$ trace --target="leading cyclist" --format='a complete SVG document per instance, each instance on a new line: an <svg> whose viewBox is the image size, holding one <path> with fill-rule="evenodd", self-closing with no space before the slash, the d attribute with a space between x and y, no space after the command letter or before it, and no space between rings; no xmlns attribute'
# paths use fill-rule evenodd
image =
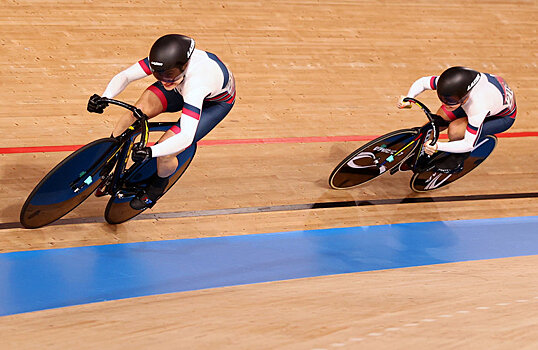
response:
<svg viewBox="0 0 538 350"><path fill-rule="evenodd" d="M440 76L426 76L415 81L410 88L407 97L415 97L426 90L436 90L438 97L442 103L437 112L448 124L448 134L449 142L438 142L434 145L427 141L425 145L425 152L431 155L438 150L453 153L440 164L435 164L439 169L452 170L458 168L469 155L476 145L488 135L500 133L509 129L514 123L517 111L514 93L501 77L486 73L482 73L465 67L457 66L446 69ZM403 95L397 104L398 108L410 108L410 102L403 102Z"/></svg>
<svg viewBox="0 0 538 350"><path fill-rule="evenodd" d="M157 39L151 48L148 56L113 77L103 93L102 97L113 98L125 89L130 82L152 75L158 80L142 93L135 106L140 109L150 118L164 112L181 112L177 124L163 134L158 143L150 147L138 148L133 149L132 157L134 161L141 161L153 157L157 158L157 173L146 190L138 194L130 203L131 207L138 210L152 207L165 190L171 176L179 166L176 155L205 136L229 113L233 106L236 98L235 81L232 73L216 55L195 48L195 41L189 37L177 34L168 34ZM120 136L136 119L130 111L121 117L113 131L112 137ZM89 99L87 108L89 112L102 113L108 104L95 94ZM101 192L96 195L105 195Z"/></svg>

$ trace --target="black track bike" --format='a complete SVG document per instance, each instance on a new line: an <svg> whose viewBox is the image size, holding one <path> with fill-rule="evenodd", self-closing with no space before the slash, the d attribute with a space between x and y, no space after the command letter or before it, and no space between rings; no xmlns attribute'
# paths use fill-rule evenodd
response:
<svg viewBox="0 0 538 350"><path fill-rule="evenodd" d="M157 172L157 163L155 158L133 163L129 161L131 151L138 138L141 146L146 146L151 132L166 132L175 122L148 122L148 118L140 109L118 100L102 98L103 101L131 110L137 120L121 135L116 138L104 138L96 140L75 151L56 166L41 180L30 194L22 207L20 215L20 223L27 228L38 228L54 222L68 213L90 196L96 189L101 188L111 196L106 207L104 217L109 224L117 224L127 221L144 211L130 208L130 202L138 192L147 187L151 177ZM179 166L171 177L164 193L170 189L186 170L193 158L196 151L196 142L177 155Z"/></svg>
<svg viewBox="0 0 538 350"><path fill-rule="evenodd" d="M410 102L419 106L427 116L429 122L421 127L397 130L379 137L358 148L338 164L332 172L329 178L329 186L334 189L348 189L366 183L387 172L392 175L408 166L414 172L410 182L411 190L418 192L423 192L437 189L447 185L466 175L480 164L491 154L497 143L497 138L493 135L486 136L473 150L456 171L448 171L435 167L438 163L450 156L448 152L437 152L429 157L424 151L424 140L432 140L435 144L439 136L439 124L441 120L435 115L421 102L412 98L405 98L403 102Z"/></svg>

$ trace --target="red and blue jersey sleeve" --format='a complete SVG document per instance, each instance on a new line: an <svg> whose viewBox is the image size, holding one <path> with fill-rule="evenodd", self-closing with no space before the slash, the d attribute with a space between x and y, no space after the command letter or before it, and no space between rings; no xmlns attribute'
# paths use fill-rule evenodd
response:
<svg viewBox="0 0 538 350"><path fill-rule="evenodd" d="M432 90L436 90L437 86L437 84L438 76L432 76L430 79L430 87Z"/></svg>
<svg viewBox="0 0 538 350"><path fill-rule="evenodd" d="M152 74L149 63L149 58L147 57L143 59L142 59L138 62L139 64L147 75L151 75Z"/></svg>

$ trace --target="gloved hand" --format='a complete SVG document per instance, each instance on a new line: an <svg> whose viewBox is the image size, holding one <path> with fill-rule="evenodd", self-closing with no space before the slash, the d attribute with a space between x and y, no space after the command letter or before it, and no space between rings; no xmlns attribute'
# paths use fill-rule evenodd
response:
<svg viewBox="0 0 538 350"><path fill-rule="evenodd" d="M436 152L438 148L438 144L436 142L433 146L432 143L432 141L426 141L424 145L424 150L426 154L431 156L432 155Z"/></svg>
<svg viewBox="0 0 538 350"><path fill-rule="evenodd" d="M152 152L150 147L141 147L137 144L133 147L132 154L132 160L135 162L142 162L148 159L152 158Z"/></svg>
<svg viewBox="0 0 538 350"><path fill-rule="evenodd" d="M406 108L410 108L412 107L411 102L404 102L403 100L406 96L401 95L396 106L400 109Z"/></svg>
<svg viewBox="0 0 538 350"><path fill-rule="evenodd" d="M108 102L102 101L101 97L99 95L95 94L90 97L88 102L87 109L89 112L102 114L104 110L108 105Z"/></svg>

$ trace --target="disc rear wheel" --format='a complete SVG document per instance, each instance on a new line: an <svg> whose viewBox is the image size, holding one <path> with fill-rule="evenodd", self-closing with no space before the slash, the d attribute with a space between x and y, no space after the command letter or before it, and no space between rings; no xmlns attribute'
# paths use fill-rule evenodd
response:
<svg viewBox="0 0 538 350"><path fill-rule="evenodd" d="M113 224L120 224L142 213L145 210L137 210L130 207L130 202L139 190L147 187L152 176L156 173L157 169L156 159L153 158L140 166L131 173L127 175L122 188L117 193L113 194L109 201L105 210L105 218L108 223ZM178 168L171 177L163 195L176 183L189 166L194 156L196 149L196 143L188 148L177 156L178 160Z"/></svg>
<svg viewBox="0 0 538 350"><path fill-rule="evenodd" d="M483 162L493 151L497 143L497 138L493 135L487 135L471 153L468 158L464 161L462 170L458 172L451 174L440 172L434 168L428 171L417 173L414 174L410 182L411 189L416 192L425 192L441 188L459 179L470 172Z"/></svg>

